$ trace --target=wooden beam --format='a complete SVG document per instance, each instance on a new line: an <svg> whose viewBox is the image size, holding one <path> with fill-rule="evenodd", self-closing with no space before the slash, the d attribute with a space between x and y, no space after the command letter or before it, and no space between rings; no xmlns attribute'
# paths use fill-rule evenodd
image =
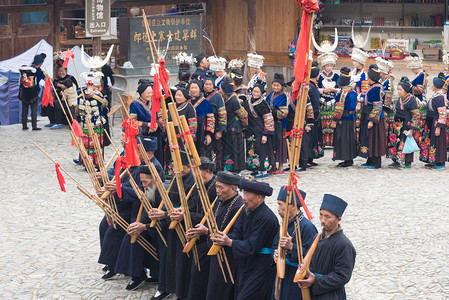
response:
<svg viewBox="0 0 449 300"><path fill-rule="evenodd" d="M56 1L54 2L53 11L53 47L54 51L59 51L60 49L60 35L61 31L60 22L61 9L60 5L60 1Z"/></svg>
<svg viewBox="0 0 449 300"><path fill-rule="evenodd" d="M169 5L178 4L196 4L201 3L204 1L198 0L142 0L140 1L136 0L132 1L120 0L111 0L111 7L116 8L124 7L143 6Z"/></svg>
<svg viewBox="0 0 449 300"><path fill-rule="evenodd" d="M53 9L53 5L45 4L37 4L33 5L5 5L1 6L0 11L1 9L1 13L5 13L32 12L49 11Z"/></svg>
<svg viewBox="0 0 449 300"><path fill-rule="evenodd" d="M249 39L248 48L249 52L253 52L257 50L252 48L255 48L250 44L255 44L255 37L256 17L256 0L247 0L248 4L248 33Z"/></svg>

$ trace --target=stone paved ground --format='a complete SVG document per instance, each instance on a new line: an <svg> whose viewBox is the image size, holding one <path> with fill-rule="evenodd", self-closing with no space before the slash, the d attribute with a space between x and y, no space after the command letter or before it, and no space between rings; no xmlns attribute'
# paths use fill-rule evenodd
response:
<svg viewBox="0 0 449 300"><path fill-rule="evenodd" d="M73 182L66 175L67 193L61 192L57 183L53 164L30 143L35 141L53 156L61 165L86 186L89 186L88 176L81 167L73 165L72 159L76 156L76 149L71 147L68 129L53 131L45 128L40 132L22 131L20 125L0 126L0 239L1 299L149 299L155 290L155 285L149 284L134 292L127 292L124 288L130 278L121 277L106 282L101 279L101 266L96 263L99 253L98 224L102 216L101 210L79 192ZM307 203L314 217L314 225L319 226L318 213L323 193L333 193L340 196L349 203L342 222L342 226L357 250L356 266L351 280L347 287L348 299L449 299L449 226L448 170L436 171L425 169L422 163L415 162L410 170L392 170L387 167L388 161L384 160L382 170L367 170L361 167L362 160L357 158L355 167L347 169L337 169L331 159L332 150L326 149L324 158L318 160L319 166L301 174L300 187L307 192ZM287 182L287 175L271 176L266 180L277 189ZM266 201L275 210L275 195ZM39 127L47 123L44 119L39 118ZM105 157L110 157L112 150L109 146ZM118 145L118 134L113 138Z"/></svg>

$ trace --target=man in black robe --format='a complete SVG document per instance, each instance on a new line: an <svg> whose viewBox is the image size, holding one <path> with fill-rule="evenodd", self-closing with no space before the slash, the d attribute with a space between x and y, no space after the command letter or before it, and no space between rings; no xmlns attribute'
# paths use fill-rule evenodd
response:
<svg viewBox="0 0 449 300"><path fill-rule="evenodd" d="M325 194L323 200L320 210L320 219L323 230L321 237L311 261L310 268L308 271L308 278L298 282L300 287L311 287L312 298L320 300L326 299L333 300L346 300L346 294L344 285L350 281L355 262L356 252L354 247L348 238L344 235L343 230L339 224L347 203L339 197L329 194Z"/></svg>
<svg viewBox="0 0 449 300"><path fill-rule="evenodd" d="M194 263L191 264L191 275L188 295L187 299L192 300L205 299L206 295L209 275L210 257L207 255L208 249L206 236L202 236L197 239L196 244L200 268ZM209 200L212 203L215 199L217 195L216 188L216 183L217 179L213 172L215 169L215 163L206 157L200 157L201 163L199 167L202 179L203 179ZM193 228L188 231L186 235L192 239L195 235L195 229L201 226L200 223L205 214L204 211L197 188L195 189L191 196L192 200L191 217Z"/></svg>
<svg viewBox="0 0 449 300"><path fill-rule="evenodd" d="M231 247L234 260L238 263L237 300L256 299L265 300L271 296L271 290L275 275L271 267L272 263L272 248L273 240L279 229L278 219L264 201L266 196L271 196L273 190L267 183L256 181L252 181L245 179L241 179L239 186L243 191L243 200L245 204L246 210L241 213L234 227L234 231L227 236L224 232L218 232L215 236L211 238L214 244Z"/></svg>
<svg viewBox="0 0 449 300"><path fill-rule="evenodd" d="M196 56L195 57L195 64L197 68L197 70L192 74L191 79L193 79L199 81L204 81L204 79L206 76L205 72L208 70L210 64L203 53L202 52Z"/></svg>
<svg viewBox="0 0 449 300"><path fill-rule="evenodd" d="M158 289L156 293L151 299L155 300L159 300L164 298L171 293L176 294L177 298L186 298L188 294L190 275L191 260L186 254L182 252L184 246L180 241L175 229L167 229L173 219L179 222L177 226L181 226L185 227L183 220L183 212L181 205L180 193L176 181L172 186L168 195L175 209L169 216L165 210L154 209L149 215L151 219L163 221L165 224L163 232L166 236L167 247L159 242L159 274ZM188 160L186 152L180 150L183 169L181 173L185 194L187 195L195 183L194 178ZM190 212L192 213L191 209L193 200L189 199L188 203ZM173 180L176 180L174 176Z"/></svg>
<svg viewBox="0 0 449 300"><path fill-rule="evenodd" d="M286 252L285 276L280 285L280 293L278 299L287 300L295 300L302 299L301 292L297 284L293 282L294 277L298 267L298 246L296 242L295 222L299 221L301 243L302 245L302 252L304 257L312 244L317 233L317 229L315 227L304 215L300 209L302 207L301 202L297 193L293 190L293 201L289 204L289 220L287 232L288 232L288 236L279 238L279 232L274 239L272 248L274 253L273 257L276 264L279 255L278 250L279 241L280 241L280 245ZM287 195L287 189L282 185L277 198L278 208L278 212L283 220L285 217L285 210ZM305 200L307 194L303 191L299 190L302 199ZM274 292L274 288L272 298L274 300Z"/></svg>

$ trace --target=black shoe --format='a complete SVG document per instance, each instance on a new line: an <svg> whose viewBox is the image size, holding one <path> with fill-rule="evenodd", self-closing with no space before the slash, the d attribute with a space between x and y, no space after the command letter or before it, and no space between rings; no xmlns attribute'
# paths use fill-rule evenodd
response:
<svg viewBox="0 0 449 300"><path fill-rule="evenodd" d="M102 279L106 280L110 279L116 275L116 273L111 271L108 271L107 273L102 276Z"/></svg>
<svg viewBox="0 0 449 300"><path fill-rule="evenodd" d="M143 283L144 283L147 278L146 279L146 275L145 277L132 277L132 278L126 287L126 290L133 291L131 290L135 290Z"/></svg>
<svg viewBox="0 0 449 300"><path fill-rule="evenodd" d="M343 162L338 163L338 166L343 166L341 165L345 164L344 160Z"/></svg>
<svg viewBox="0 0 449 300"><path fill-rule="evenodd" d="M341 165L339 165L339 167L344 168L348 167L353 166L353 163L349 162L346 162Z"/></svg>
<svg viewBox="0 0 449 300"><path fill-rule="evenodd" d="M155 297L154 295L150 300L161 300L170 295L170 293L164 292L162 292L159 296Z"/></svg>
<svg viewBox="0 0 449 300"><path fill-rule="evenodd" d="M25 130L23 131L30 129L27 127L23 127L22 130Z"/></svg>
<svg viewBox="0 0 449 300"><path fill-rule="evenodd" d="M318 164L314 162L309 162L307 163L311 166L318 166Z"/></svg>
<svg viewBox="0 0 449 300"><path fill-rule="evenodd" d="M107 272L108 271L108 267L106 264L102 269L102 271Z"/></svg>
<svg viewBox="0 0 449 300"><path fill-rule="evenodd" d="M41 128L36 127L36 128L31 129L34 131L39 131L43 129Z"/></svg>

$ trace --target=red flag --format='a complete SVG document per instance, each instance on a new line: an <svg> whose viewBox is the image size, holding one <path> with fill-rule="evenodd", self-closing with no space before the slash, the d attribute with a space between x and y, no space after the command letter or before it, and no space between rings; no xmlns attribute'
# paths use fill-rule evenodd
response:
<svg viewBox="0 0 449 300"><path fill-rule="evenodd" d="M309 41L310 39L309 34L310 28L309 26L311 14L312 13L319 10L318 0L296 0L297 3L303 8L303 12L301 20L301 27L300 34L297 41L297 45L295 55L294 73L295 79L292 89L292 99L297 99L299 92L300 87L302 83L304 83L305 79L308 75L309 46Z"/></svg>
<svg viewBox="0 0 449 300"><path fill-rule="evenodd" d="M159 64L159 69L160 81L165 94L165 97L167 97L171 94L170 93L168 86L169 77L166 70L165 65L165 59L161 58Z"/></svg>
<svg viewBox="0 0 449 300"><path fill-rule="evenodd" d="M65 51L61 53L65 58L63 65L63 68L67 68L68 66L68 65L70 58L74 58L74 55L72 51L70 50L66 50L68 51Z"/></svg>
<svg viewBox="0 0 449 300"><path fill-rule="evenodd" d="M44 107L48 106L49 103L51 105L49 106L54 106L53 101L52 91L52 87L51 78L49 77L48 76L45 80L45 84L43 92L42 101L42 106Z"/></svg>
<svg viewBox="0 0 449 300"><path fill-rule="evenodd" d="M65 185L64 187L65 181L65 180L62 174L59 169L60 167L61 166L57 163L56 162L55 166L57 177L60 187L63 192L66 192Z"/></svg>
<svg viewBox="0 0 449 300"><path fill-rule="evenodd" d="M128 117L120 126L125 127L125 154L126 162L127 166L136 166L140 165L140 160L139 153L135 136L139 134L139 129L137 124L134 119Z"/></svg>
<svg viewBox="0 0 449 300"><path fill-rule="evenodd" d="M151 119L150 128L154 129L157 128L156 122L157 118L157 112L159 112L161 108L160 107L160 100L162 96L161 94L158 75L156 72L154 75L154 81L152 99L151 115Z"/></svg>

